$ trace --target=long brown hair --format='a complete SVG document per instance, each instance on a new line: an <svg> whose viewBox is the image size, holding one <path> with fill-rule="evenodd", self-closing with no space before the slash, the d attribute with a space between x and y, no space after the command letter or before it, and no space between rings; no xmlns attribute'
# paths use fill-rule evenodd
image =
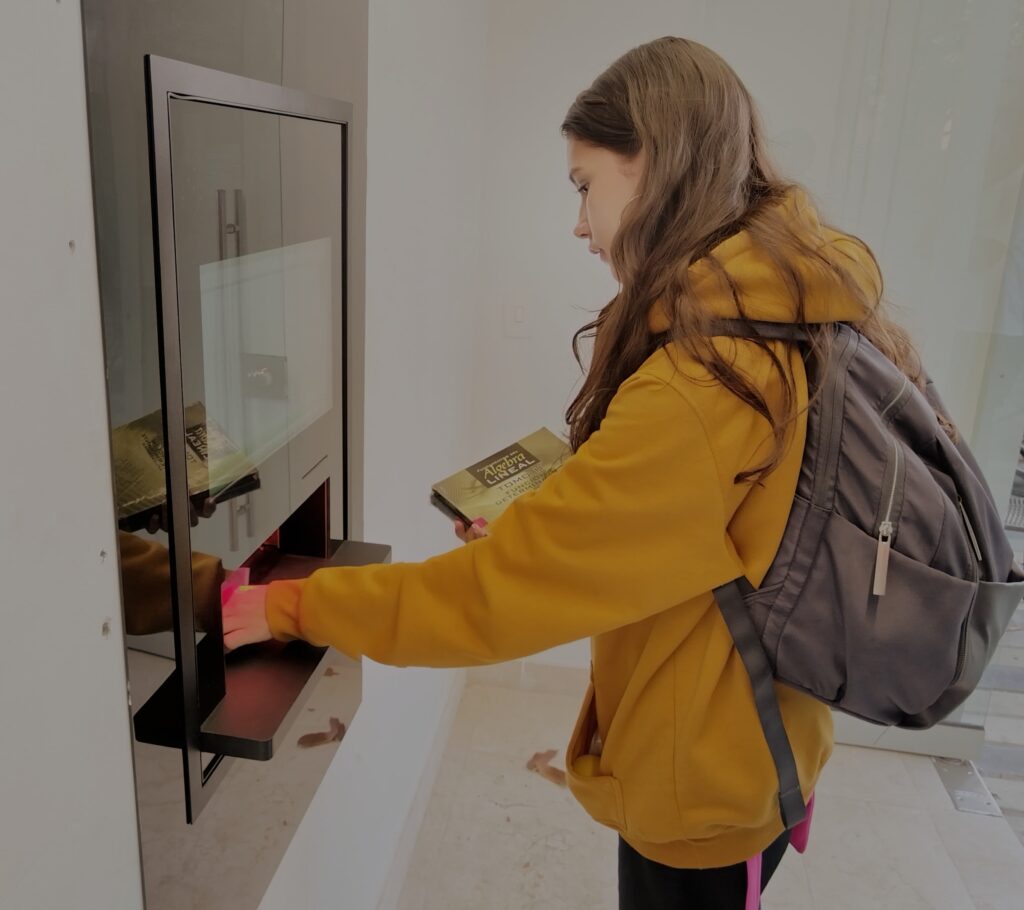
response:
<svg viewBox="0 0 1024 910"><path fill-rule="evenodd" d="M711 337L712 315L694 291L690 267L703 258L731 293L741 318L747 319L738 288L710 251L738 231L745 231L774 264L795 299L795 321L808 332L816 357L827 357L829 332L820 325L808 325L805 318L805 279L796 266L798 261L826 271L863 306L864 319L857 328L920 386L923 382L919 359L906 333L885 317L879 302L858 284L851 271L800 235L778 204L797 187L777 174L766 152L760 118L750 94L734 71L712 50L683 38L665 37L634 48L617 60L574 100L562 125L562 135L632 158L645 149L647 158L636 201L627 206L608 254L620 284L619 293L573 338L573 352L582 369L579 343L582 336L595 339L591 365L581 389L565 413L574 451L598 428L619 385L640 367L656 348L674 342L715 379L762 415L771 427L776 446L763 463L736 476L736 482L760 481L778 465L784 455L787 433L798 414L796 382L766 341L757 340L781 378L783 393L780 413L772 413L763 391L718 351ZM667 332L652 336L648 326L648 310L661 299L671 324Z"/></svg>

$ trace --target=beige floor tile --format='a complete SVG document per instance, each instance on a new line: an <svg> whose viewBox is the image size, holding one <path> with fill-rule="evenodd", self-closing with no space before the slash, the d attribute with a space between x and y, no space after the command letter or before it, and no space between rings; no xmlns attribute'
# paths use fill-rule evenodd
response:
<svg viewBox="0 0 1024 910"><path fill-rule="evenodd" d="M475 728L480 714L481 696L480 691L483 687L467 682L463 691L450 736L445 748L446 756L468 752L470 748Z"/></svg>
<svg viewBox="0 0 1024 910"><path fill-rule="evenodd" d="M993 690L978 688L973 691L963 703L963 708L965 713L970 714L987 713L991 699L993 694Z"/></svg>
<svg viewBox="0 0 1024 910"><path fill-rule="evenodd" d="M803 856L790 849L784 856L782 862L769 883L762 897L762 910L817 910L810 887Z"/></svg>
<svg viewBox="0 0 1024 910"><path fill-rule="evenodd" d="M991 714L985 719L985 738L987 742L1020 745L1024 745L1024 718L1016 717L1008 717Z"/></svg>
<svg viewBox="0 0 1024 910"><path fill-rule="evenodd" d="M418 869L410 867L405 880L402 893L396 906L396 910L422 910L429 886L427 877Z"/></svg>
<svg viewBox="0 0 1024 910"><path fill-rule="evenodd" d="M469 668L466 677L467 684L479 685L500 686L515 688L521 686L524 661L516 660L491 665Z"/></svg>
<svg viewBox="0 0 1024 910"><path fill-rule="evenodd" d="M1020 812L1024 812L1024 780L1019 780L989 777L986 782L997 801L1001 809L1005 812L1009 810Z"/></svg>
<svg viewBox="0 0 1024 910"><path fill-rule="evenodd" d="M988 704L988 714L1022 719L1021 727L1024 727L1024 693L1007 692L995 690L991 692Z"/></svg>
<svg viewBox="0 0 1024 910"><path fill-rule="evenodd" d="M971 898L945 850L928 811L895 804L885 805L826 794L816 808L810 848L804 860L815 907L855 910L882 908L886 910L973 910Z"/></svg>
<svg viewBox="0 0 1024 910"><path fill-rule="evenodd" d="M900 758L918 798L914 806L925 809L931 813L946 813L958 811L950 795L938 774L933 759L926 756L907 754L900 754Z"/></svg>
<svg viewBox="0 0 1024 910"><path fill-rule="evenodd" d="M453 824L468 819L492 824L498 828L508 825L563 827L570 825L582 827L593 823L566 788L560 787L525 767L529 756L473 751L467 756L457 790L452 800L451 815ZM556 767L565 767L560 755L551 764Z"/></svg>
<svg viewBox="0 0 1024 910"><path fill-rule="evenodd" d="M524 660L522 686L526 690L573 696L580 704L585 696L590 677L589 669L539 664Z"/></svg>
<svg viewBox="0 0 1024 910"><path fill-rule="evenodd" d="M956 866L978 910L1020 910L1024 903L1024 849L1005 819L962 813L935 819L936 828L948 854Z"/></svg>
<svg viewBox="0 0 1024 910"><path fill-rule="evenodd" d="M1005 644L1001 644L997 649L992 662L994 665L1012 667L1024 667L1024 647L1011 647Z"/></svg>
<svg viewBox="0 0 1024 910"><path fill-rule="evenodd" d="M469 755L468 751L451 750L444 753L432 793L432 798L436 797L440 802L449 803L459 789L464 767Z"/></svg>
<svg viewBox="0 0 1024 910"><path fill-rule="evenodd" d="M934 793L922 794L922 786L911 770L915 763L906 761L911 756L886 750L837 745L829 762L822 773L817 790L825 794L845 797L861 801L917 808L922 808L934 802ZM930 759L921 756L919 762L930 764Z"/></svg>
<svg viewBox="0 0 1024 910"><path fill-rule="evenodd" d="M553 765L562 766L564 746L579 708L579 696L470 683L466 689L420 833L399 906L400 910L609 910L616 908L616 834L590 820L567 792L524 768L531 753L550 747L559 750ZM815 910L827 908L866 910L1020 910L1024 905L1024 849L1004 819L968 815L955 809L929 758L839 745L819 785L819 800L808 854L801 856L790 850L765 893L764 910Z"/></svg>
<svg viewBox="0 0 1024 910"><path fill-rule="evenodd" d="M529 660L518 660L484 667L472 668L467 671L467 682L477 685L502 687L530 691L538 691L559 694L572 695L582 700L589 680L589 670L585 668L561 666L537 663Z"/></svg>
<svg viewBox="0 0 1024 910"><path fill-rule="evenodd" d="M467 687L463 705L473 719L473 731L469 744L471 749L512 755L526 753L524 761L534 752L550 749L563 750L567 743L581 705L582 697L506 689L498 687L474 685Z"/></svg>
<svg viewBox="0 0 1024 910"><path fill-rule="evenodd" d="M1020 811L1009 809L1004 811L1004 814L1007 822L1024 848L1024 811Z"/></svg>
<svg viewBox="0 0 1024 910"><path fill-rule="evenodd" d="M1002 639L1000 641L1000 646L1010 649L1024 649L1024 622L1015 618L1007 628Z"/></svg>
<svg viewBox="0 0 1024 910"><path fill-rule="evenodd" d="M427 895L423 905L424 910L478 910L496 908L597 908L612 910L616 905L614 866L616 843L613 833L592 824L584 828L561 829L532 824L516 824L497 829L492 822L466 819L449 828L438 852L435 877L426 883Z"/></svg>

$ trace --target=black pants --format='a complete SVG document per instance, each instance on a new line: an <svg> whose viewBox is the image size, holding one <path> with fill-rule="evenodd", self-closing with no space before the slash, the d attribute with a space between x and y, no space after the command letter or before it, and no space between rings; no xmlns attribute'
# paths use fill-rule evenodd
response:
<svg viewBox="0 0 1024 910"><path fill-rule="evenodd" d="M650 860L642 856L620 838L618 856L619 884L619 910L743 910L747 891L747 869L745 863L720 868L698 869L677 869ZM761 890L765 887L777 868L789 843L790 836L787 830L763 852Z"/></svg>

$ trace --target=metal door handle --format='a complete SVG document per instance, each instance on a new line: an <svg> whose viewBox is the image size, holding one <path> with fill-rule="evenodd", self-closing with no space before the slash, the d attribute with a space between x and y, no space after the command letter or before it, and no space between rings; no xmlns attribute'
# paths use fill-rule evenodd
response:
<svg viewBox="0 0 1024 910"><path fill-rule="evenodd" d="M246 535L251 538L255 533L255 527L253 501L250 492L243 497L237 497L229 500L229 546L232 552L237 551L239 546L238 515L244 512L246 521Z"/></svg>
<svg viewBox="0 0 1024 910"><path fill-rule="evenodd" d="M234 257L244 255L243 233L244 215L244 198L242 189L234 189L234 221L228 221L226 190L218 189L218 195L219 259L224 260L233 256L228 252L229 238L233 235L235 239L235 246Z"/></svg>

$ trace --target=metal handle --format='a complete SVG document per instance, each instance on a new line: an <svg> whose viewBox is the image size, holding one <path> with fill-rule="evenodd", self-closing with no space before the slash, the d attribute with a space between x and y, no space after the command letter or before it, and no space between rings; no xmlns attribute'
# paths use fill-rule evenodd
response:
<svg viewBox="0 0 1024 910"><path fill-rule="evenodd" d="M233 499L228 502L229 528L229 547L232 552L238 551L239 547L239 539L237 517L237 502Z"/></svg>
<svg viewBox="0 0 1024 910"><path fill-rule="evenodd" d="M255 533L254 506L251 493L246 493L244 509L246 517L246 533L251 538Z"/></svg>
<svg viewBox="0 0 1024 910"><path fill-rule="evenodd" d="M246 223L245 214L245 205L243 192L241 188L236 188L234 192L235 208L235 217L233 226L236 240L236 255L241 256L245 255L244 235L244 227Z"/></svg>
<svg viewBox="0 0 1024 910"><path fill-rule="evenodd" d="M244 222L244 198L242 189L234 189L234 221L228 221L226 190L220 189L216 191L218 196L218 227L219 259L223 260L231 257L228 252L229 237L235 235L235 258L244 254L243 247L242 226Z"/></svg>
<svg viewBox="0 0 1024 910"><path fill-rule="evenodd" d="M242 226L244 222L244 193L239 187L233 191L234 205L234 222L228 220L227 205L227 192L223 189L217 189L218 211L218 231L219 257L222 261L231 257L228 252L229 238L234 234L235 242L234 258L244 254L244 248ZM251 494L247 493L243 504L236 498L229 501L229 547L232 552L239 551L238 513L244 511L246 515L246 534L251 538L255 532Z"/></svg>
<svg viewBox="0 0 1024 910"><path fill-rule="evenodd" d="M251 538L255 533L255 526L253 502L251 492L245 494L244 498L234 498L229 501L229 547L232 552L237 551L239 547L238 514L244 513L246 521L246 535Z"/></svg>

